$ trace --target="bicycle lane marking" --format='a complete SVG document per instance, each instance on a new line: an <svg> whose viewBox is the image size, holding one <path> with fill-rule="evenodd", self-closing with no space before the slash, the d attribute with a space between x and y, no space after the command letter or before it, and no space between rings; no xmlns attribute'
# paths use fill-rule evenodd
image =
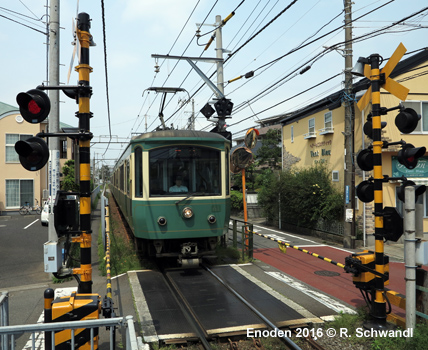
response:
<svg viewBox="0 0 428 350"><path fill-rule="evenodd" d="M23 228L26 229L38 221L40 220L38 219L37 219L25 227Z"/></svg>

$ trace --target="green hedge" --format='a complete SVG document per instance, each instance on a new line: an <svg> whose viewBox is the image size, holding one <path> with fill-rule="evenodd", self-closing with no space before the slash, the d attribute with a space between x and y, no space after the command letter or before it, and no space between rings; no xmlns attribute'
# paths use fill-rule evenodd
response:
<svg viewBox="0 0 428 350"><path fill-rule="evenodd" d="M329 221L343 220L343 197L341 192L333 186L331 179L331 173L324 165L317 165L312 167L303 169L295 169L282 172L278 175L268 171L264 175L258 198L259 204L268 220L273 221L278 219L279 205L280 199L281 213L281 217L283 221L308 228L314 228L317 222L321 219Z"/></svg>

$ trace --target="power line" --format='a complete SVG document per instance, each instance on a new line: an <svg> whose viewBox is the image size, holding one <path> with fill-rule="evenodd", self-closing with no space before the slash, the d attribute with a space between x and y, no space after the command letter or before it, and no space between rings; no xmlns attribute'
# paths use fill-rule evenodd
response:
<svg viewBox="0 0 428 350"><path fill-rule="evenodd" d="M108 121L110 138L107 146L103 155L103 157L109 148L112 136L111 135L111 122L110 115L109 94L109 87L108 78L107 59L106 38L106 32L105 15L105 11L104 0L101 0L102 18L103 37L104 51L105 74L106 86L106 95L107 109Z"/></svg>
<svg viewBox="0 0 428 350"><path fill-rule="evenodd" d="M270 25L276 20L284 13L293 5L299 0L293 0L290 4L279 13L269 22L255 34L251 37L243 44L236 50L230 54L228 58L224 61L226 62L227 61L234 55L238 52L252 40L262 32Z"/></svg>

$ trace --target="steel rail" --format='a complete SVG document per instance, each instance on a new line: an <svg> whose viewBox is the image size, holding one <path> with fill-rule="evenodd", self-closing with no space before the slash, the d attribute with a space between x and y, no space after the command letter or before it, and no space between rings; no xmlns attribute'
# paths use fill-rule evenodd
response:
<svg viewBox="0 0 428 350"><path fill-rule="evenodd" d="M208 336L204 329L200 323L197 317L192 311L190 306L180 291L178 286L174 282L170 276L168 276L167 271L163 269L160 269L165 280L173 295L176 299L185 317L193 329L196 335L200 340L205 350L210 350L212 349L207 339Z"/></svg>
<svg viewBox="0 0 428 350"><path fill-rule="evenodd" d="M264 321L267 326L274 330L279 331L279 329L267 318L262 314L253 306L229 285L222 279L206 266L202 264L202 267L206 270L224 286L236 297L252 311L261 319ZM303 350L289 338L284 335L280 339L289 347L294 350Z"/></svg>

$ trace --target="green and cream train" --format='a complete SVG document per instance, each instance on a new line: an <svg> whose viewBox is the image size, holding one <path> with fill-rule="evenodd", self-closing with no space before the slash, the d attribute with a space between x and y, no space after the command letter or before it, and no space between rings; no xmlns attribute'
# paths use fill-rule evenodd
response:
<svg viewBox="0 0 428 350"><path fill-rule="evenodd" d="M145 255L160 257L178 257L178 261L184 265L198 263L203 256L212 255L219 240L225 233L229 224L230 208L229 161L230 153L230 141L219 134L210 132L183 130L161 130L133 137L115 166L111 186L114 197L133 234L138 249Z"/></svg>

